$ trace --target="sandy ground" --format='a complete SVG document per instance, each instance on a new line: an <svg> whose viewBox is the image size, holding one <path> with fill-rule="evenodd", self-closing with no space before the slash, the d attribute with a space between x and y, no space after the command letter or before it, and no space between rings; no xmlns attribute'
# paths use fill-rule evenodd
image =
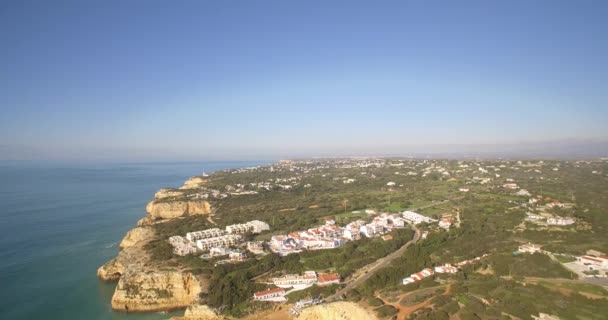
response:
<svg viewBox="0 0 608 320"><path fill-rule="evenodd" d="M292 315L289 315L289 310L292 305L290 304L283 304L285 305L280 305L275 308L271 310L267 310L260 313L256 313L242 319L246 320L277 320L292 319Z"/></svg>
<svg viewBox="0 0 608 320"><path fill-rule="evenodd" d="M397 315L397 319L401 320L402 319L406 319L412 313L422 308L429 306L431 301L435 296L429 298L422 302L412 306L402 306L399 302L391 303L383 299L380 295L376 295L376 297L382 300L385 305L390 305L394 307L399 310ZM451 285L446 285L443 295L448 295L451 291ZM398 301L401 301L402 298L415 292L420 290L416 290L405 294L399 297ZM424 291L426 289L419 289Z"/></svg>
<svg viewBox="0 0 608 320"><path fill-rule="evenodd" d="M377 318L372 311L366 310L357 304L352 302L335 302L333 303L323 304L304 309L301 314L297 319L300 320L368 320L377 319Z"/></svg>

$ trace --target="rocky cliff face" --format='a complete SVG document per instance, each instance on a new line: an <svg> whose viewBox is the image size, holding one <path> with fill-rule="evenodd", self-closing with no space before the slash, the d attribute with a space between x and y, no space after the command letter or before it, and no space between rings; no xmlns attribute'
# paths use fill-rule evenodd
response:
<svg viewBox="0 0 608 320"><path fill-rule="evenodd" d="M211 210L211 207L208 201L200 200L188 200L166 201L161 201L153 200L146 206L146 210L152 220L159 219L171 219L189 215L205 214L209 214Z"/></svg>
<svg viewBox="0 0 608 320"><path fill-rule="evenodd" d="M192 177L184 183L184 185L179 189L194 189L199 188L205 185L207 181L204 178L196 176L194 177Z"/></svg>
<svg viewBox="0 0 608 320"><path fill-rule="evenodd" d="M150 227L137 227L127 232L127 233L121 242L119 246L122 249L136 245L139 242L146 242L155 237L154 230Z"/></svg>
<svg viewBox="0 0 608 320"><path fill-rule="evenodd" d="M198 302L199 295L202 290L207 288L207 283L189 272L178 270L168 270L157 261L152 261L145 247L150 241L158 239L152 225L188 215L208 214L212 211L209 202L202 200L191 200L184 198L184 192L176 189L161 189L146 207L147 215L138 221L137 226L128 232L120 243L121 250L117 256L97 269L97 276L103 280L119 280L112 299L112 309L131 312L161 311L185 308ZM194 177L187 181L185 187L192 188L202 186L207 181L199 177Z"/></svg>
<svg viewBox="0 0 608 320"><path fill-rule="evenodd" d="M158 200L166 198L174 197L178 197L183 195L184 194L183 192L178 190L172 189L162 188L164 189L161 189L155 194L154 198Z"/></svg>
<svg viewBox="0 0 608 320"><path fill-rule="evenodd" d="M201 289L201 285L196 277L190 273L175 271L167 271L139 272L129 270L121 276L112 299L112 307L114 310L127 311L157 311L178 309L187 307L197 302Z"/></svg>
<svg viewBox="0 0 608 320"><path fill-rule="evenodd" d="M113 281L118 280L125 270L125 266L117 259L119 258L114 258L98 268L97 272L97 276L101 279L107 281Z"/></svg>

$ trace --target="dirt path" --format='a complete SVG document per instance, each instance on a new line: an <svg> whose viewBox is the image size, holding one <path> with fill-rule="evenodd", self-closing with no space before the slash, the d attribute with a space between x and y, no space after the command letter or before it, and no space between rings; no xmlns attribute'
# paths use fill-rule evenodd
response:
<svg viewBox="0 0 608 320"><path fill-rule="evenodd" d="M429 298L424 301L412 306L403 306L399 303L403 298L415 293L418 291L429 289L428 288L425 288L409 292L400 296L396 303L391 303L386 300L376 293L374 296L379 299L382 300L385 305L390 305L398 310L397 319L400 320L405 320L412 313L422 308L429 306L434 296ZM443 294L441 295L446 295L451 293L451 284L448 284Z"/></svg>

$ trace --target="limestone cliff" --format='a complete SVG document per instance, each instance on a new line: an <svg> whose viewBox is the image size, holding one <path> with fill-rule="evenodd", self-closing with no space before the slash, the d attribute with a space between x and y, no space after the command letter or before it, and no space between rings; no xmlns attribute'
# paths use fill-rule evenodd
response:
<svg viewBox="0 0 608 320"><path fill-rule="evenodd" d="M146 206L146 210L152 220L159 219L171 219L189 215L205 214L209 214L211 210L211 207L208 201L200 200L187 200L165 201L161 201L153 200Z"/></svg>
<svg viewBox="0 0 608 320"><path fill-rule="evenodd" d="M184 185L179 189L196 189L201 187L205 185L207 182L204 178L197 176L193 177L192 177L184 183Z"/></svg>
<svg viewBox="0 0 608 320"><path fill-rule="evenodd" d="M137 227L127 232L127 233L121 242L119 246L122 249L133 246L139 242L146 241L146 242L155 237L154 230L150 227Z"/></svg>
<svg viewBox="0 0 608 320"><path fill-rule="evenodd" d="M184 193L181 191L173 189L163 188L164 189L160 189L155 195L154 198L158 200L166 198L174 197L178 197L183 195Z"/></svg>
<svg viewBox="0 0 608 320"><path fill-rule="evenodd" d="M160 261L153 261L145 247L151 240L157 240L157 236L152 225L185 216L209 214L211 210L209 202L202 200L189 200L184 195L185 191L181 191L177 189L161 189L146 207L147 215L137 222L137 226L128 232L119 245L121 250L115 258L107 262L97 270L97 275L101 280L119 280L112 299L112 308L116 310L134 312L161 311L184 308L197 303L201 290L207 289L207 284L203 278L198 278L185 270L169 269ZM193 177L184 184L190 189L205 184L206 180L199 177Z"/></svg>
<svg viewBox="0 0 608 320"><path fill-rule="evenodd" d="M117 259L119 258L114 258L107 262L103 265L98 268L97 273L98 277L103 280L108 281L113 281L118 280L125 270L125 266Z"/></svg>
<svg viewBox="0 0 608 320"><path fill-rule="evenodd" d="M129 270L121 276L112 299L112 307L114 310L127 311L158 311L178 309L187 307L197 302L201 291L201 285L196 277L190 273L185 272L173 271L135 272Z"/></svg>

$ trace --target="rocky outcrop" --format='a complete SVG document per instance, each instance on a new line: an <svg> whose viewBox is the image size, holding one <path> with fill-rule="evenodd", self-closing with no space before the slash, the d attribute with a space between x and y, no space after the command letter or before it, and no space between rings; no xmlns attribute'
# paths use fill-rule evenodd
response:
<svg viewBox="0 0 608 320"><path fill-rule="evenodd" d="M228 319L218 314L206 305L193 305L188 307L185 312L183 317L172 317L171 320L223 320Z"/></svg>
<svg viewBox="0 0 608 320"><path fill-rule="evenodd" d="M298 318L300 320L363 320L378 319L375 315L369 311L364 309L356 303L350 302L333 302L335 303L323 304L304 309Z"/></svg>
<svg viewBox="0 0 608 320"><path fill-rule="evenodd" d="M98 268L97 272L97 276L101 279L107 281L113 281L118 280L125 270L125 266L119 261L117 257L105 263L105 264Z"/></svg>
<svg viewBox="0 0 608 320"><path fill-rule="evenodd" d="M112 308L115 310L131 312L147 312L171 310L185 308L197 302L201 291L201 285L198 279L190 273L184 273L177 271L167 271L135 272L131 270L127 270L127 272L121 276L112 299Z"/></svg>
<svg viewBox="0 0 608 320"><path fill-rule="evenodd" d="M164 189L160 189L155 195L154 198L158 200L166 198L174 197L178 197L183 195L184 193L181 191L174 189L162 188Z"/></svg>
<svg viewBox="0 0 608 320"><path fill-rule="evenodd" d="M207 182L204 178L196 176L192 177L184 183L184 185L179 189L196 189L204 186Z"/></svg>
<svg viewBox="0 0 608 320"><path fill-rule="evenodd" d="M137 221L137 226L140 227L147 226L153 224L153 221L150 216L146 216Z"/></svg>
<svg viewBox="0 0 608 320"><path fill-rule="evenodd" d="M121 242L119 246L122 249L126 248L131 247L137 244L137 243L145 241L146 242L155 237L155 231L150 227L136 227L127 232L127 233Z"/></svg>
<svg viewBox="0 0 608 320"><path fill-rule="evenodd" d="M209 214L211 210L211 207L208 201L200 200L188 200L166 201L155 201L150 202L146 207L146 210L152 220L161 219L171 219L190 215L205 214Z"/></svg>

